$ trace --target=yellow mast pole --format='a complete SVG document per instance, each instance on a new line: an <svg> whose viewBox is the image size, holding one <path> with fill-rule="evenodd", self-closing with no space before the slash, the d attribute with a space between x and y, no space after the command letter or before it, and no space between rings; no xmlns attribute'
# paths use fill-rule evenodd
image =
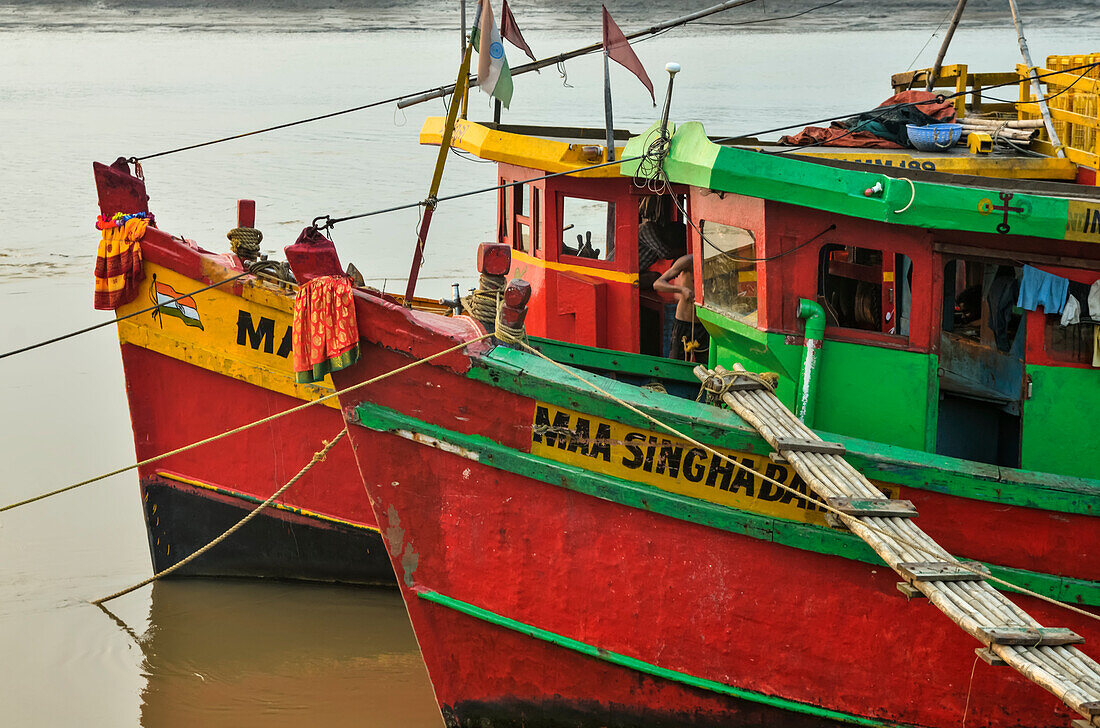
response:
<svg viewBox="0 0 1100 728"><path fill-rule="evenodd" d="M447 119L428 196L424 202L425 208L418 233L412 264L405 294L405 302L408 306L414 294L418 275L423 259L423 252L429 227L436 204L436 200L445 165L449 152L454 129L460 106L462 106L467 91L472 52L472 43L468 41L449 106Z"/></svg>

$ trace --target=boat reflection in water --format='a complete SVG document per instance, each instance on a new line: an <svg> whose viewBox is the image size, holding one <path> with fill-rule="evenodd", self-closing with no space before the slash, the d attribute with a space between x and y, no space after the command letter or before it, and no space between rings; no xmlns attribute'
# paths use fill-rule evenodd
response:
<svg viewBox="0 0 1100 728"><path fill-rule="evenodd" d="M142 692L141 724L147 726L204 726L397 725L434 728L441 723L427 676L399 594L393 591L273 582L191 579L181 582L154 583L147 631L135 638L143 652L142 669L148 682Z"/></svg>

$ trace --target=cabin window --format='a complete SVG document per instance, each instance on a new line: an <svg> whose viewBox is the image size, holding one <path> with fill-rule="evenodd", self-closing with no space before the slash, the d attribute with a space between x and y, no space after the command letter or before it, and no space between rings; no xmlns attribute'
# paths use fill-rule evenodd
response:
<svg viewBox="0 0 1100 728"><path fill-rule="evenodd" d="M1094 327L1100 325L1089 322L1061 326L1061 315L1046 315L1044 350L1052 360L1077 364L1092 365L1094 349Z"/></svg>
<svg viewBox="0 0 1100 728"><path fill-rule="evenodd" d="M615 244L615 204L611 202L569 197L562 197L562 227L561 254L597 260L613 261Z"/></svg>
<svg viewBox="0 0 1100 728"><path fill-rule="evenodd" d="M704 220L699 225L702 243L703 302L707 307L755 325L757 317L758 298L756 274L756 240L751 230Z"/></svg>
<svg viewBox="0 0 1100 728"><path fill-rule="evenodd" d="M818 294L824 308L828 325L838 327L880 332L895 335L908 336L909 312L911 297L912 263L907 256L853 246L830 244L822 247L820 255Z"/></svg>
<svg viewBox="0 0 1100 728"><path fill-rule="evenodd" d="M533 241L537 236L537 218L539 210L538 197L532 198L528 184L515 185L513 195L514 217L514 229L513 248L526 253L531 253Z"/></svg>
<svg viewBox="0 0 1100 728"><path fill-rule="evenodd" d="M961 259L947 261L944 268L943 317L941 330L960 338L970 340L1006 353L1012 349L1022 322L1021 311L1015 307L1022 268L1018 265ZM1022 348L1018 348L1017 355L1022 355Z"/></svg>
<svg viewBox="0 0 1100 728"><path fill-rule="evenodd" d="M544 190L539 186L534 189L534 194L532 218L532 228L534 232L534 248L538 251L542 250L542 236L539 217L542 213L544 202Z"/></svg>

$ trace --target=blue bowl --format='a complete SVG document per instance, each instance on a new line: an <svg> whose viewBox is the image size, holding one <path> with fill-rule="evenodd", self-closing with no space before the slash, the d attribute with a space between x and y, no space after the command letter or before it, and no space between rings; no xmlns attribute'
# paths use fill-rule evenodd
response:
<svg viewBox="0 0 1100 728"><path fill-rule="evenodd" d="M928 152L943 151L954 146L961 139L962 129L961 124L953 123L936 123L922 126L907 124L907 134L910 144L919 150Z"/></svg>

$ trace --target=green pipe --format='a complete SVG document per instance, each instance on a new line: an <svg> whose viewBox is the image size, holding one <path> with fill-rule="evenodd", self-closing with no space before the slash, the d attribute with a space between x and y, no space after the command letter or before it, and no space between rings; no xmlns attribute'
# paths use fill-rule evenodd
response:
<svg viewBox="0 0 1100 728"><path fill-rule="evenodd" d="M806 299L800 299L797 311L797 317L805 319L805 350L803 355L800 379L801 385L796 410L797 416L809 427L813 427L818 373L818 351L821 347L824 335L825 317L823 308L816 302Z"/></svg>

